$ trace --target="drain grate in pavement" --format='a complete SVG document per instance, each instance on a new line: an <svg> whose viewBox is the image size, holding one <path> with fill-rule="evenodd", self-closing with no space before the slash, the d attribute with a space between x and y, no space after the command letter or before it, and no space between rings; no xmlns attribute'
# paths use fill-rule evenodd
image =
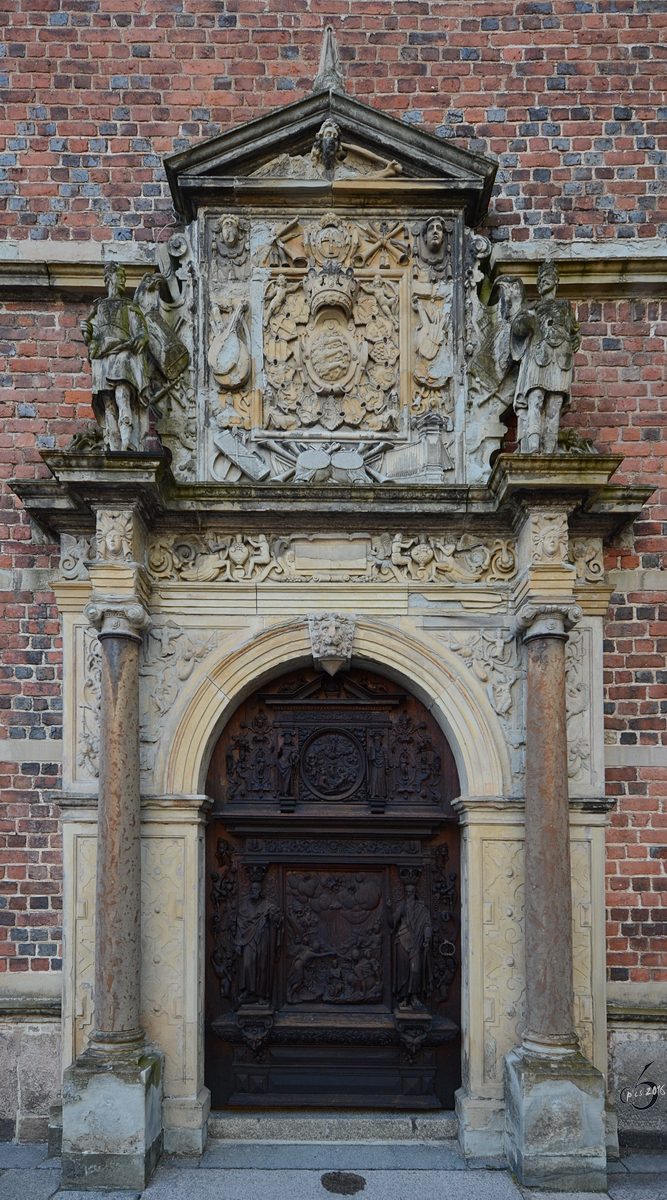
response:
<svg viewBox="0 0 667 1200"><path fill-rule="evenodd" d="M366 1185L365 1179L360 1175L349 1172L339 1171L325 1173L321 1178L321 1183L326 1190L337 1195L342 1195L351 1196L364 1189Z"/></svg>

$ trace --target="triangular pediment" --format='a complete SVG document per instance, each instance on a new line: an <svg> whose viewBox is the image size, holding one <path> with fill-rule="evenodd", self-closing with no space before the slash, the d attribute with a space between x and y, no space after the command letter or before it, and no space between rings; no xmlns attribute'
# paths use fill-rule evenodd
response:
<svg viewBox="0 0 667 1200"><path fill-rule="evenodd" d="M277 191L284 195L297 188L325 201L335 192L357 184L367 194L380 191L396 200L406 191L414 201L422 187L431 201L435 192L444 202L463 205L468 223L475 226L486 212L496 170L495 162L388 115L345 94L334 90L315 94L223 133L164 161L176 208L191 220L201 204L247 204ZM336 123L346 153L332 169L311 165L311 153L322 124L328 119Z"/></svg>

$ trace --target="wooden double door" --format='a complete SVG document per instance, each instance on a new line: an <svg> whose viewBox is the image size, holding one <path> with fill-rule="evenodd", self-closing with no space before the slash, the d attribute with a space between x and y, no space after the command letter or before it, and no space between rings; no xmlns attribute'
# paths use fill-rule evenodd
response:
<svg viewBox="0 0 667 1200"><path fill-rule="evenodd" d="M460 1077L459 829L450 803L459 791L454 759L442 731L422 704L391 681L369 671L339 671L334 677L310 668L285 676L243 702L222 734L211 760L207 793L214 799L207 834L206 1011L206 1077L214 1105L452 1108Z"/></svg>

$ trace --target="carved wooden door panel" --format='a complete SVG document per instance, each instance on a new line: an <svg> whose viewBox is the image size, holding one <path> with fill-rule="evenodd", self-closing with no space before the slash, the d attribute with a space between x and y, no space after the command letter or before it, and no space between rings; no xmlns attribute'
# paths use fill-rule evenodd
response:
<svg viewBox="0 0 667 1200"><path fill-rule="evenodd" d="M441 729L421 703L387 679L359 669L331 676L309 669L287 675L243 703L221 736L211 761L207 791L214 800L207 834L206 1067L214 1105L321 1105L414 1108L452 1107L460 1078L459 1016L460 1012L458 826L450 803L460 791L453 756Z"/></svg>

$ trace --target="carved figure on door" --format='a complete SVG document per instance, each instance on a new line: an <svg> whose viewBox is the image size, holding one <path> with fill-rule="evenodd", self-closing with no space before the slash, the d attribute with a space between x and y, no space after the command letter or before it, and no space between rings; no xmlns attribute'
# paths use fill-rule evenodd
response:
<svg viewBox="0 0 667 1200"><path fill-rule="evenodd" d="M285 797L294 797L295 793L299 758L298 751L294 745L292 731L285 730L283 736L283 742L277 754L277 766L279 794Z"/></svg>
<svg viewBox="0 0 667 1200"><path fill-rule="evenodd" d="M262 884L263 868L245 868L251 880L249 895L239 904L236 928L235 947L240 959L238 992L240 1001L256 1000L270 1004L276 956L281 943L282 915L274 904L263 895Z"/></svg>
<svg viewBox="0 0 667 1200"><path fill-rule="evenodd" d="M432 975L431 952L433 929L431 915L425 903L417 897L416 883L420 872L417 868L403 868L398 872L404 884L404 898L394 907L391 899L387 899L388 921L394 937L393 954L393 992L400 1008L421 1009L432 988Z"/></svg>
<svg viewBox="0 0 667 1200"><path fill-rule="evenodd" d="M387 753L382 743L382 733L378 730L373 730L371 734L371 744L367 751L369 779L369 798L384 798L387 793L387 776L388 758Z"/></svg>

